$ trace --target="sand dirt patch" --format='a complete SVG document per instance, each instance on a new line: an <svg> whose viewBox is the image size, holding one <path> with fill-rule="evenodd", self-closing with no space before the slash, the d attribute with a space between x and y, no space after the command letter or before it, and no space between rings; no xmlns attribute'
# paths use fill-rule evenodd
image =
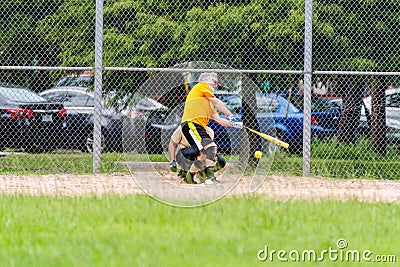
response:
<svg viewBox="0 0 400 267"><path fill-rule="evenodd" d="M243 177L226 196L258 194L269 199L284 200L297 200L301 199L314 200L332 199L344 201L354 199L366 202L387 202L400 203L400 182L389 180L366 180L344 179L334 179L303 177L271 175L267 177L263 184L255 193L249 193L250 178ZM110 174L83 175L61 174L37 175L0 175L0 194L7 195L32 195L36 196L40 195L53 196L91 196L89 195L102 196L108 194L122 195L144 193L141 189L135 182L130 173L114 173ZM191 185L179 184L175 173L170 173L169 179L175 179L180 187L206 187L203 185ZM145 178L149 173L145 171L138 170L135 174Z"/></svg>

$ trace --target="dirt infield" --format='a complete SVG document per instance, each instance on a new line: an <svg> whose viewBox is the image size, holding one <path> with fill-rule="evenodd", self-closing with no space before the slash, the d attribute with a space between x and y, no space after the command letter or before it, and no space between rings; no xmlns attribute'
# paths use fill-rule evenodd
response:
<svg viewBox="0 0 400 267"><path fill-rule="evenodd" d="M254 194L261 195L269 199L282 200L296 200L300 199L315 200L332 199L344 201L354 199L365 202L387 202L400 203L400 182L387 180L356 180L315 178L305 177L281 176L273 175L266 178L263 184ZM90 195L101 196L108 194L115 194L120 195L144 193L135 182L130 173L114 173L112 174L84 175L56 174L46 175L0 175L0 193L4 195L28 195L67 196L86 196ZM249 192L249 185L250 181L248 177L243 177L227 195L229 196L238 195L252 195ZM139 170L135 175L140 176L145 178L148 172ZM199 187L205 185L188 185L186 186ZM171 174L174 178L176 174Z"/></svg>

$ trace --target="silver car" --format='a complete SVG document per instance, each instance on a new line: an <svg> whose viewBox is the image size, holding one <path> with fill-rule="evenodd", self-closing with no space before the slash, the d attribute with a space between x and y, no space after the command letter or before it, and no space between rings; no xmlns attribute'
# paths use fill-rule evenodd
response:
<svg viewBox="0 0 400 267"><path fill-rule="evenodd" d="M93 142L94 116L94 108L95 98L94 93L85 87L69 86L62 86L49 89L39 93L40 95L51 101L63 103L68 113L65 130L66 134L62 136L63 140L60 140L60 147L78 149L88 152L92 152ZM140 118L145 117L150 111L164 109L163 105L154 100L149 98L139 99L135 100L135 106L129 106L130 102L129 99L119 99L115 100L115 94L111 92L103 96L104 100L101 116L102 130L102 149L105 151L123 151L123 141L125 137L123 133L125 127L136 127L136 124L131 125L126 123L131 121L136 123ZM127 101L128 107L124 106ZM118 101L113 105L113 101ZM144 135L146 133L137 133Z"/></svg>
<svg viewBox="0 0 400 267"><path fill-rule="evenodd" d="M389 89L385 91L386 99L385 97L386 113L386 117L387 135L389 139L400 139L400 88L396 88L394 89ZM371 114L371 95L363 99L363 103L361 111L360 121L360 125L364 128L369 128L368 116L366 116Z"/></svg>

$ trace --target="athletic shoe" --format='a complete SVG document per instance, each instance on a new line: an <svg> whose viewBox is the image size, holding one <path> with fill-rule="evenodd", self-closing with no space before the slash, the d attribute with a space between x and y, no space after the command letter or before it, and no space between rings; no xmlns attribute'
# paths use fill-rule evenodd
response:
<svg viewBox="0 0 400 267"><path fill-rule="evenodd" d="M221 185L221 181L220 183L216 178L207 178L204 183L206 185Z"/></svg>

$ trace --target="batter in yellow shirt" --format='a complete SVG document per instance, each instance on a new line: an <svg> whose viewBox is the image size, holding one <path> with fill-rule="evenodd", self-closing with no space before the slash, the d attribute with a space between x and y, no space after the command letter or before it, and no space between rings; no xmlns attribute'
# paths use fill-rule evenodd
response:
<svg viewBox="0 0 400 267"><path fill-rule="evenodd" d="M205 129L207 125L213 114L217 113L213 105L208 98L215 96L212 90L208 84L204 82L199 82L201 83L196 84L189 93L186 99L182 120L182 122L192 122L196 123L200 125Z"/></svg>

